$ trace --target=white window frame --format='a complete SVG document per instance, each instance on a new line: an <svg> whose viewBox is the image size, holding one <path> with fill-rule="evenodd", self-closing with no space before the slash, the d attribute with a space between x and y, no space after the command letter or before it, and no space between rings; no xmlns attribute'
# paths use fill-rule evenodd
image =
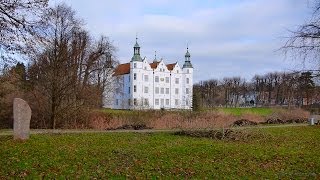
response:
<svg viewBox="0 0 320 180"><path fill-rule="evenodd" d="M175 78L175 84L179 84L179 78Z"/></svg>
<svg viewBox="0 0 320 180"><path fill-rule="evenodd" d="M170 90L169 88L166 88L166 94L169 94Z"/></svg>
<svg viewBox="0 0 320 180"><path fill-rule="evenodd" d="M166 99L166 106L169 106L169 101L170 103L169 99Z"/></svg>
<svg viewBox="0 0 320 180"><path fill-rule="evenodd" d="M169 83L170 81L169 77L165 77L166 81L166 83Z"/></svg>
<svg viewBox="0 0 320 180"><path fill-rule="evenodd" d="M179 104L179 99L175 99L175 106L178 106Z"/></svg>

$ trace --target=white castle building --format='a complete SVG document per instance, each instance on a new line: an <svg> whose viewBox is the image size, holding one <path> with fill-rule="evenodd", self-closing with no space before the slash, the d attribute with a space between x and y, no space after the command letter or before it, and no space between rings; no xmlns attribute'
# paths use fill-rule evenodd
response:
<svg viewBox="0 0 320 180"><path fill-rule="evenodd" d="M192 106L193 71L193 67L190 60L190 54L187 47L187 51L185 55L185 61L182 67L177 62L169 64L166 64L162 59L158 61L155 54L155 59L151 63L146 60L146 58L142 59L140 55L140 47L136 38L136 42L134 46L134 53L130 63L121 64L116 67L113 74L115 86L112 108L117 109L190 109Z"/></svg>

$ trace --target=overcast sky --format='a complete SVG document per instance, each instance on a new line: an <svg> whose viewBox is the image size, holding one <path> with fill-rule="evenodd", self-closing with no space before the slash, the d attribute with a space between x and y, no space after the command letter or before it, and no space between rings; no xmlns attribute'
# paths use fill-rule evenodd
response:
<svg viewBox="0 0 320 180"><path fill-rule="evenodd" d="M180 65L184 63L184 55L186 51L186 45L188 42L192 62L195 69L194 77L196 82L202 80L213 78L219 79L225 77L240 76L250 80L254 75L274 71L291 70L301 68L301 64L289 58L285 58L282 52L277 51L284 43L289 29L295 29L298 25L307 21L311 13L310 5L308 0L111 0L88 0L84 1L74 0L52 0L51 5L62 1L72 6L80 18L84 19L87 29L96 36L104 35L110 38L118 49L117 58L122 63L129 62L132 56L136 33L138 34L142 57L146 56L149 63L154 59L154 51L157 51L157 57L164 59L166 64L178 61Z"/></svg>

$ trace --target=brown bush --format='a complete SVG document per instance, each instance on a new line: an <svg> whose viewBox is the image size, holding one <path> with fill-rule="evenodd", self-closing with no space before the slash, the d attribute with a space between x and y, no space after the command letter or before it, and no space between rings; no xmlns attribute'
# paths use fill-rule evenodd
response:
<svg viewBox="0 0 320 180"><path fill-rule="evenodd" d="M259 123L260 123L265 121L265 117L263 117L263 116L248 112L243 114L242 114L240 118L238 119L243 119L254 122Z"/></svg>
<svg viewBox="0 0 320 180"><path fill-rule="evenodd" d="M128 111L128 113L110 114L98 110L96 111L91 111L88 117L87 124L70 124L74 128L89 128L102 130L119 129L147 129L151 128L156 129L201 129L224 128L232 126L237 120L244 120L256 124L264 122L270 118L279 119L283 119L287 121L294 119L304 119L308 118L309 112L299 109L289 110L283 109L275 110L275 111L272 115L265 117L250 113L246 113L239 117L219 111L198 112L186 111Z"/></svg>
<svg viewBox="0 0 320 180"><path fill-rule="evenodd" d="M292 109L275 109L273 113L270 115L266 117L266 122L269 123L289 123L298 122L296 123L306 122L308 119L310 115L311 114L307 111L300 108L296 108Z"/></svg>

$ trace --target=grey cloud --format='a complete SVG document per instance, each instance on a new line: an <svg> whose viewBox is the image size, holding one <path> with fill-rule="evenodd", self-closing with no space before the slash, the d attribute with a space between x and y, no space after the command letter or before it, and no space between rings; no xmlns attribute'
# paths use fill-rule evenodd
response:
<svg viewBox="0 0 320 180"><path fill-rule="evenodd" d="M142 47L142 54L152 60L154 55L154 51L158 50L158 57L163 57L169 60L182 63L187 41L190 45L190 50L196 71L195 77L197 81L212 77L220 78L224 76L240 75L250 79L253 74L276 70L286 70L294 68L293 63L285 61L282 54L275 51L281 46L284 40L279 37L286 35L286 28L290 29L298 24L303 23L308 13L306 0L250 0L225 2L223 6L215 6L215 1L211 2L212 6L201 7L202 1L193 0L181 1L158 0L126 1L122 0L116 1L100 1L96 0L86 1L67 0L76 10L80 16L86 20L88 29L97 35L102 34L109 36L119 48L118 57L121 62L126 62L131 58L135 35L138 31L139 42ZM153 13L153 9L161 10L168 13Z"/></svg>

